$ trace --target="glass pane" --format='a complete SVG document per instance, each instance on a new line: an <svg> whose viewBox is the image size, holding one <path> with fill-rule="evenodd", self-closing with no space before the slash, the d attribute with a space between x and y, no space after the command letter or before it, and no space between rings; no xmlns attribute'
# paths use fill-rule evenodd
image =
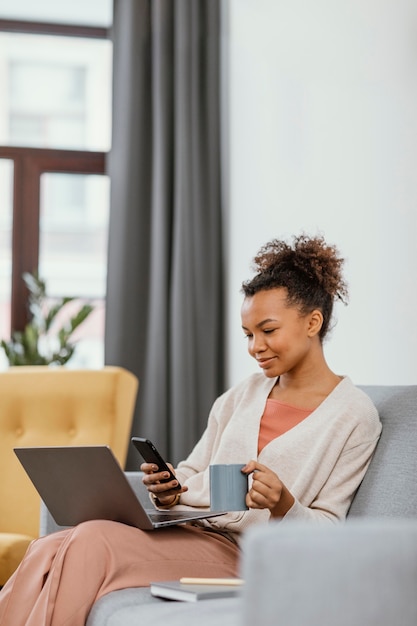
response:
<svg viewBox="0 0 417 626"><path fill-rule="evenodd" d="M58 325L66 321L77 312L83 303L91 303L95 310L75 332L74 338L77 342L77 348L68 365L74 367L101 367L104 363L104 326L107 260L107 246L109 207L109 179L105 176L96 175L62 174L48 173L41 176L40 233L40 247L39 270L40 277L46 282L47 292L51 299L69 296L78 298L74 302L67 305L57 319Z"/></svg>
<svg viewBox="0 0 417 626"><path fill-rule="evenodd" d="M10 314L11 292L11 267L12 245L12 213L13 191L13 162L9 160L0 159L0 339L10 339ZM5 369L8 365L3 349L0 349L0 369Z"/></svg>
<svg viewBox="0 0 417 626"><path fill-rule="evenodd" d="M15 0L1 0L0 5L0 18L9 19L17 19L29 21L56 23L80 24L93 26L108 27L112 24L113 0L71 0L71 2L60 2L55 0Z"/></svg>
<svg viewBox="0 0 417 626"><path fill-rule="evenodd" d="M0 102L0 144L7 145L104 151L109 151L111 138L111 65L112 43L107 40L8 33L0 33L0 91L3 95Z"/></svg>

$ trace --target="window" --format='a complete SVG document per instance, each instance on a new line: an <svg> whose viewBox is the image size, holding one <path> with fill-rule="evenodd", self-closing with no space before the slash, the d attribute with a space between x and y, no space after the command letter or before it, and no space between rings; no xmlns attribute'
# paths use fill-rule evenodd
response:
<svg viewBox="0 0 417 626"><path fill-rule="evenodd" d="M73 0L67 3L59 2L55 0L14 0L2 0L0 11L0 18L11 20L15 20L26 21L32 23L46 23L68 25L85 25L108 28L112 25L112 18L113 4L112 0Z"/></svg>
<svg viewBox="0 0 417 626"><path fill-rule="evenodd" d="M25 146L104 151L108 151L110 146L111 60L111 41L104 39L77 37L64 37L53 35L0 32L0 76L3 96L0 103L0 141L1 145Z"/></svg>
<svg viewBox="0 0 417 626"><path fill-rule="evenodd" d="M85 367L99 366L103 364L104 305L106 288L106 274L109 183L107 176L59 173L44 173L41 177L41 185L39 261L39 273L47 283L50 293L61 296L75 294L85 301L92 303L95 307L92 315L78 331L83 339L74 355L77 365ZM74 254L74 242L76 242L76 254Z"/></svg>
<svg viewBox="0 0 417 626"><path fill-rule="evenodd" d="M2 1L0 12L0 112L0 338L9 338L11 330L21 330L28 320L27 294L22 275L26 271L37 271L46 282L49 297L74 296L95 306L94 312L78 330L78 346L69 366L100 367L104 361L104 329L109 201L109 182L105 172L105 158L110 147L111 127L111 76L112 46L107 32L111 22L112 3L107 0L85 0L71 3L70 7L46 0L34 3L28 0ZM4 355L0 353L0 368L5 368Z"/></svg>

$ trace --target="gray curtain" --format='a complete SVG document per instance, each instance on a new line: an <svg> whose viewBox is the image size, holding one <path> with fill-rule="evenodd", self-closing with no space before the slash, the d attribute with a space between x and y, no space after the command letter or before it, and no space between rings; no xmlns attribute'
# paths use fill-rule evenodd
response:
<svg viewBox="0 0 417 626"><path fill-rule="evenodd" d="M132 433L150 438L168 459L176 463L187 455L203 431L212 402L224 390L223 292L220 168L219 40L219 0L114 0L113 137L108 169L111 179L111 200L105 342L105 364L122 365L138 375L140 382L137 407ZM138 468L138 455L131 449L126 468Z"/></svg>

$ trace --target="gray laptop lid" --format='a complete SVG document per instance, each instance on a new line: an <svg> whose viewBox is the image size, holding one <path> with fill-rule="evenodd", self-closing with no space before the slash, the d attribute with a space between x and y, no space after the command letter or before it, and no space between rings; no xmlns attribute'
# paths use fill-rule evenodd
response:
<svg viewBox="0 0 417 626"><path fill-rule="evenodd" d="M16 454L48 509L57 524L64 526L73 526L81 522L94 519L103 519L117 521L146 530L225 514L221 512L205 510L183 511L149 511L145 509L136 496L119 464L108 446L50 446L40 447L14 448Z"/></svg>

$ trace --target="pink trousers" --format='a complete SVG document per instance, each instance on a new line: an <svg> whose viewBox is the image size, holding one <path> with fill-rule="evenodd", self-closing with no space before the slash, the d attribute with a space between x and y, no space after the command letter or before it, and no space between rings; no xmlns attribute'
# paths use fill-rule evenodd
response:
<svg viewBox="0 0 417 626"><path fill-rule="evenodd" d="M237 575L239 547L223 536L189 525L176 526L152 531L143 531L115 522L98 520L83 523L76 527L46 536L32 542L21 564L0 592L0 626L84 626L93 603L107 593L122 588L148 586L151 581L174 579L187 576L229 577Z"/></svg>

